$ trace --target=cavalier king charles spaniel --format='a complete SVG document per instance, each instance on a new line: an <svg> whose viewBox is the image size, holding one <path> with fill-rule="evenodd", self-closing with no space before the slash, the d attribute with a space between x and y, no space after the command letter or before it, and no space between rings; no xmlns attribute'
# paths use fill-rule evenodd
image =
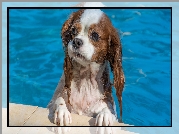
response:
<svg viewBox="0 0 179 134"><path fill-rule="evenodd" d="M120 107L120 121L122 118L122 93L124 86L125 81L122 66L122 48L119 36L116 30L113 26L110 20L105 13L98 9L82 9L72 14L67 21L62 25L61 35L65 54L64 63L64 72L60 80L53 96L48 106L51 115L52 114L54 123L61 126L68 126L72 122L71 113L75 113L80 115L84 115L96 118L95 126L112 126L114 121L117 121L117 117L115 109L115 104L114 100L112 96L112 86L114 85L119 103ZM109 68L111 68L114 78L113 85L110 81L110 72Z"/></svg>

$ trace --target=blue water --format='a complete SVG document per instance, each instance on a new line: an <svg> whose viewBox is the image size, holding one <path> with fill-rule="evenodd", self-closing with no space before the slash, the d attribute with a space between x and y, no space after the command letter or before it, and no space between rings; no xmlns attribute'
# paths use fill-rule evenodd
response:
<svg viewBox="0 0 179 134"><path fill-rule="evenodd" d="M123 94L123 122L129 124L139 126L167 126L171 125L171 45L171 12L167 9L102 9L109 17L114 25L118 30L121 36L123 53L123 67L126 80L125 87ZM16 10L11 8L9 18L9 56L10 61L9 68L9 98L10 102L43 107L46 107L52 96L59 80L62 74L63 68L64 53L62 47L62 42L60 38L60 30L62 25L73 10L69 9L20 9ZM115 91L113 91L113 95L117 103L117 99L115 95ZM117 106L117 111L119 111L118 103Z"/></svg>

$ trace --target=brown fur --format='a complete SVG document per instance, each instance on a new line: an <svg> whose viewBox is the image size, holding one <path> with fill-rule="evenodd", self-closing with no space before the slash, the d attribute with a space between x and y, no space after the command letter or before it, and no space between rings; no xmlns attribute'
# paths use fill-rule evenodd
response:
<svg viewBox="0 0 179 134"><path fill-rule="evenodd" d="M118 34L117 33L115 29L113 27L111 30L110 43L110 47L108 52L108 56L107 56L110 63L110 66L114 75L114 86L116 90L116 95L117 95L120 106L120 120L122 123L122 93L124 86L124 75L122 67L122 50L121 45Z"/></svg>
<svg viewBox="0 0 179 134"><path fill-rule="evenodd" d="M117 95L120 106L120 120L122 123L122 93L124 86L124 75L122 67L122 47L119 36L116 29L113 27L109 19L107 17L106 19L108 23L107 25L108 25L110 29L108 30L110 31L109 40L108 40L110 44L108 50L107 59L110 63L110 66L112 71L114 75L114 86L116 90L116 95Z"/></svg>
<svg viewBox="0 0 179 134"><path fill-rule="evenodd" d="M108 24L109 23L105 21L105 17L106 18L104 15L98 24L94 24L90 26L89 31L89 35L94 31L98 33L99 37L99 41L96 41L96 42L91 39L90 38L90 42L95 46L95 53L92 57L92 60L91 61L98 63L104 63L104 62L106 59L109 44L108 42L109 34L109 30L107 26Z"/></svg>

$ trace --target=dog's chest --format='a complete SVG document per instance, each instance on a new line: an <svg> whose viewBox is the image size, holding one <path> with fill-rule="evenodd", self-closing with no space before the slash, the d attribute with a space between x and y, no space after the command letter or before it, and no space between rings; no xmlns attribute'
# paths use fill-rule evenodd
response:
<svg viewBox="0 0 179 134"><path fill-rule="evenodd" d="M96 73L91 72L87 69L82 69L79 71L74 71L74 77L71 83L71 89L70 102L72 106L72 112L82 115L80 114L88 114L92 111L89 110L91 109L104 97L103 95L104 91L103 90L103 86L101 82L100 83L100 78L98 78L98 75L94 74Z"/></svg>

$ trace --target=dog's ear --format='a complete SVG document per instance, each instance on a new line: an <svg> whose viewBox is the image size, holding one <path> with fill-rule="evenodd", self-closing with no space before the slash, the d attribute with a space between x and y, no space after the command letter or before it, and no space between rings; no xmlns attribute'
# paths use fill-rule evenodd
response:
<svg viewBox="0 0 179 134"><path fill-rule="evenodd" d="M109 48L107 58L108 56L108 60L110 64L111 69L113 73L114 79L114 86L116 90L116 95L117 95L120 106L120 118L122 122L122 92L124 87L124 83L125 79L124 80L124 75L122 67L122 48L118 33L117 32L115 29L115 28L112 27L111 32L109 33L111 33L108 42L109 40Z"/></svg>
<svg viewBox="0 0 179 134"><path fill-rule="evenodd" d="M71 58L69 57L67 49L65 51L64 68L65 81L64 90L68 91L67 92L68 98L68 103L71 104L70 102L71 88L70 89L72 78L73 78L72 67L73 69Z"/></svg>
<svg viewBox="0 0 179 134"><path fill-rule="evenodd" d="M75 13L73 13L68 20L66 20L62 27L61 34L62 42L63 40L63 46L64 44L65 48L72 39L71 31L70 30L74 20L74 17Z"/></svg>
<svg viewBox="0 0 179 134"><path fill-rule="evenodd" d="M72 36L70 30L74 20L74 17L75 13L74 13L69 17L70 18L66 20L62 27L61 33L61 37L63 42L63 46L65 54L64 63L64 71L65 81L64 90L66 90L68 95L68 101L70 105L70 101L69 100L71 91L70 87L72 78L72 63L71 59L68 54L68 43L72 40Z"/></svg>

